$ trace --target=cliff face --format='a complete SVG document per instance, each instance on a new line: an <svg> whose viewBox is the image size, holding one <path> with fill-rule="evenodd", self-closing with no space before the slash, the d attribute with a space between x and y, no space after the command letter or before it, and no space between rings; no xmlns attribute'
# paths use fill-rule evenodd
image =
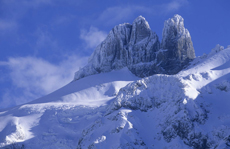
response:
<svg viewBox="0 0 230 149"><path fill-rule="evenodd" d="M174 74L180 71L191 60L195 58L195 54L192 43L190 34L189 34L188 30L184 28L183 18L176 14L173 18L166 21L164 26L163 33L163 37L161 45L160 44L158 36L151 30L148 23L143 16L139 16L133 21L132 25L127 23L116 26L112 29L104 41L98 46L90 57L88 65L76 72L75 76L75 80L79 79L83 77L103 72L108 72L112 70L120 69L124 67L128 67L128 69L138 77L144 77L159 73L166 74Z"/></svg>
<svg viewBox="0 0 230 149"><path fill-rule="evenodd" d="M162 63L162 67L167 70L169 74L173 74L176 73L182 69L188 62L189 61L195 58L195 52L193 46L193 45L189 31L184 27L184 20L181 16L177 15L176 14L173 18L169 19L164 23L163 36L161 44L161 48L167 51L163 54L161 59L165 60L163 65Z"/></svg>

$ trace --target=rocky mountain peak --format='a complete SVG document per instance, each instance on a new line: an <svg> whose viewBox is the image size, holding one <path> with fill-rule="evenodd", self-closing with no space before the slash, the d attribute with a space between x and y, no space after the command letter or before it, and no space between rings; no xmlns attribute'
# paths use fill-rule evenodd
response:
<svg viewBox="0 0 230 149"><path fill-rule="evenodd" d="M179 30L182 31L183 31L184 27L184 20L180 15L176 14L176 15L173 16L175 17L171 17L173 18L166 20L168 21L164 22L175 26L178 27Z"/></svg>
<svg viewBox="0 0 230 149"><path fill-rule="evenodd" d="M184 20L181 16L176 14L175 16L174 14L174 17L169 19L164 22L164 26L162 36L163 37L162 40L162 48L168 47L167 46L167 41L168 43L167 39L169 38L173 39L174 38L179 38L184 35L190 37L190 35L187 29L185 29L184 24Z"/></svg>
<svg viewBox="0 0 230 149"><path fill-rule="evenodd" d="M133 21L132 25L137 25L144 26L150 29L150 27L148 23L144 17L140 15L141 16L139 16Z"/></svg>
<svg viewBox="0 0 230 149"><path fill-rule="evenodd" d="M189 31L184 27L184 19L179 15L174 15L174 17L169 19L165 21L162 36L161 48L167 51L164 56L168 58L169 60L165 62L165 66L162 67L167 68L169 67L174 69L170 69L170 73L176 73L182 69L189 61L195 58L195 52L193 46L193 45Z"/></svg>
<svg viewBox="0 0 230 149"><path fill-rule="evenodd" d="M133 44L134 44L150 36L152 32L148 23L145 19L144 17L140 16L138 17L133 21L132 26L131 40L129 41Z"/></svg>
<svg viewBox="0 0 230 149"><path fill-rule="evenodd" d="M137 23L137 22L141 23L141 21L146 22L147 23L146 19L141 15L137 17L133 22L133 23Z"/></svg>
<svg viewBox="0 0 230 149"><path fill-rule="evenodd" d="M148 23L144 17L140 16L135 19L131 25L127 23L118 25L113 28L109 33L105 40L98 46L90 57L88 65L76 72L75 77L75 81L83 77L103 72L108 72L112 70L122 69L120 68L127 67L134 74L139 77L144 77L149 76L155 74L174 74L180 71L187 65L189 61L195 58L195 54L192 43L190 34L189 34L188 30L184 28L184 19L179 15L174 15L174 17L165 21L164 25L162 42L161 45L157 35L150 28Z"/></svg>

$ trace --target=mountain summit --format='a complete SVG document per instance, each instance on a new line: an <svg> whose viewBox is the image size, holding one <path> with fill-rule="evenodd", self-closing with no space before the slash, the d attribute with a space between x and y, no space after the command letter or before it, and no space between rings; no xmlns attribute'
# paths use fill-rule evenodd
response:
<svg viewBox="0 0 230 149"><path fill-rule="evenodd" d="M168 74L174 74L181 70L189 61L195 58L195 52L193 46L193 45L189 31L184 27L184 19L179 15L174 15L174 17L165 21L164 25L162 42L161 43L161 48L165 50L166 48L167 52L164 53L165 60L166 59L168 59L164 61L165 63L162 67L167 70L168 70Z"/></svg>
<svg viewBox="0 0 230 149"><path fill-rule="evenodd" d="M162 42L160 43L157 35L151 31L147 21L141 16L134 20L133 24L122 24L114 27L105 40L99 45L91 56L88 65L76 73L75 80L54 92L29 103L0 111L0 148L27 149L105 149L115 148L120 149L160 149L164 148L175 149L219 149L230 148L230 114L229 110L230 104L230 45L226 49L222 46L218 45L208 54L196 58L189 33L184 27L183 18L176 14L174 17L166 21L164 25ZM168 73L166 74L155 74L157 73Z"/></svg>
<svg viewBox="0 0 230 149"><path fill-rule="evenodd" d="M135 19L132 24L125 23L114 27L109 33L105 40L99 45L97 47L91 56L90 56L88 65L76 72L75 76L75 80L91 75L103 72L108 72L112 70L117 70L126 67L134 74L139 77L144 77L149 76L155 74L176 74L188 64L191 60L195 58L195 54L191 37L187 29L184 28L184 21L182 17L176 14L174 17L164 22L163 37L161 45L158 37L156 33L152 32L148 23L144 17L140 16Z"/></svg>

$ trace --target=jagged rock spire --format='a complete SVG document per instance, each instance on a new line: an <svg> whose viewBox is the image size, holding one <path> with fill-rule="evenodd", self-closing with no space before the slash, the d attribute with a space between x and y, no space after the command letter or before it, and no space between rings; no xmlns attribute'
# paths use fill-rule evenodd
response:
<svg viewBox="0 0 230 149"><path fill-rule="evenodd" d="M173 16L175 17L169 19L165 21L164 25L163 32L161 47L163 49L171 49L171 51L175 51L174 56L175 56L181 60L183 61L184 60L188 58L189 59L194 59L195 57L195 52L193 47L193 43L192 43L190 34L188 30L184 27L184 19L179 15L177 14Z"/></svg>
<svg viewBox="0 0 230 149"><path fill-rule="evenodd" d="M115 69L120 69L124 67L128 67L134 73L137 71L132 66L140 63L144 63L153 61L156 57L155 52L159 50L160 46L160 43L157 35L151 31L148 23L143 16L139 16L134 20L132 25L127 23L118 25L113 28L109 33L105 40L98 46L90 57L88 65L80 70L75 74L75 79L77 79L90 75L102 72L108 72ZM138 74L135 75L139 76Z"/></svg>
<svg viewBox="0 0 230 149"><path fill-rule="evenodd" d="M193 45L189 31L184 27L184 20L180 15L176 14L171 18L165 21L163 31L161 46L162 49L167 50L166 54L165 55L168 60L169 61L165 61L165 68L173 67L173 69L169 70L172 73L176 73L182 69L189 61L195 58L195 52L193 46Z"/></svg>
<svg viewBox="0 0 230 149"><path fill-rule="evenodd" d="M133 44L134 44L150 36L152 32L147 21L146 21L144 17L140 16L138 17L133 21L132 26L132 30L130 42Z"/></svg>
<svg viewBox="0 0 230 149"><path fill-rule="evenodd" d="M189 34L188 30L184 28L184 21L182 17L176 14L174 17L166 21L164 25L162 42L160 48L160 43L157 35L151 30L149 25L144 17L140 16L135 19L131 25L127 23L118 25L113 28L109 33L105 40L98 46L90 57L88 65L76 72L75 76L75 80L86 76L95 74L103 72L108 72L112 70L120 69L124 67L128 67L128 69L138 77L144 77L159 73L166 74L174 74L180 71L183 67L187 65L189 61L195 58L195 54L192 43L190 34Z"/></svg>

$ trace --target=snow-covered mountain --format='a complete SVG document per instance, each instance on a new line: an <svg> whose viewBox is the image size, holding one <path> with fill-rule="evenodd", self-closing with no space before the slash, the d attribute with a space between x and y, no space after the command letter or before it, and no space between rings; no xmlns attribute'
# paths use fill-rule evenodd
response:
<svg viewBox="0 0 230 149"><path fill-rule="evenodd" d="M77 72L73 81L62 88L48 95L26 104L5 110L0 112L0 148L48 149L53 148L57 149L76 148L80 149L95 148L147 148L151 149L168 148L196 148L200 149L211 148L221 149L230 147L230 100L230 47L225 49L218 45L207 55L195 58L194 50L189 32L184 28L183 17L176 15L171 19L167 20L164 25L162 42L160 43L156 34L152 32L146 20L141 16L134 20L133 24L124 24L116 26L109 34L107 38L98 46L90 58L88 65Z"/></svg>

